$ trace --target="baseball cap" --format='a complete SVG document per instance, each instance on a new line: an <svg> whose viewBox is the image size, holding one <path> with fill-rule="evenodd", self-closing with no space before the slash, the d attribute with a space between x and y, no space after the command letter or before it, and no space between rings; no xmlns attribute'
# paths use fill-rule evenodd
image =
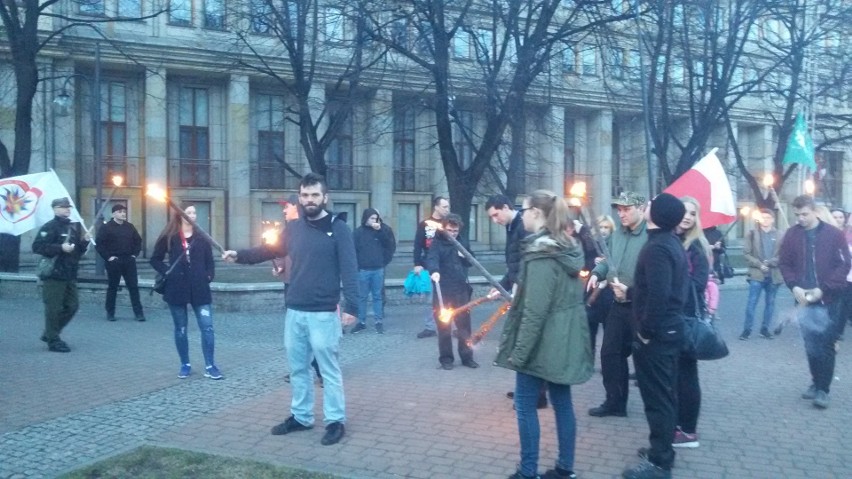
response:
<svg viewBox="0 0 852 479"><path fill-rule="evenodd" d="M51 204L52 208L60 207L65 208L72 207L70 200L66 197L61 197L63 198L58 198L53 200Z"/></svg>
<svg viewBox="0 0 852 479"><path fill-rule="evenodd" d="M645 197L634 192L626 191L621 193L618 197L613 199L611 203L614 206L637 206L644 205L646 201Z"/></svg>

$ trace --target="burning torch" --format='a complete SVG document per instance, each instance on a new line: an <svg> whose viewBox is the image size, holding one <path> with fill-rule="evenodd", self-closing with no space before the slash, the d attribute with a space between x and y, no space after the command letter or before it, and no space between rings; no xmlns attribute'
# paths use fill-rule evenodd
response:
<svg viewBox="0 0 852 479"><path fill-rule="evenodd" d="M479 343L490 331L496 323L510 308L510 302L504 302L495 312L491 317L489 317L471 337L468 341L468 346L472 347Z"/></svg>
<svg viewBox="0 0 852 479"><path fill-rule="evenodd" d="M181 216L182 219L193 226L194 230L220 252L224 254L224 248L194 221L168 197L165 190L164 190L155 184L148 184L146 195L158 201L165 203L177 213Z"/></svg>
<svg viewBox="0 0 852 479"><path fill-rule="evenodd" d="M99 209L96 213L93 220L92 225L88 228L84 228L88 234L91 234L92 228L93 230L98 223L99 219L102 219L105 210L112 200L118 188L122 186L124 180L122 176L118 175L114 175L112 178L113 187L110 192L105 201L104 200Z"/></svg>
<svg viewBox="0 0 852 479"><path fill-rule="evenodd" d="M439 320L444 323L448 323L454 316L468 311L486 302L493 300L493 297L487 295L483 297L475 299L455 309L443 309L439 316Z"/></svg>

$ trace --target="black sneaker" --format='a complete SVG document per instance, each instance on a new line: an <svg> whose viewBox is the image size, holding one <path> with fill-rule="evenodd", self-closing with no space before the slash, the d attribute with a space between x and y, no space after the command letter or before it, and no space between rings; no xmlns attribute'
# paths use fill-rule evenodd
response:
<svg viewBox="0 0 852 479"><path fill-rule="evenodd" d="M751 333L751 331L749 330L744 330L739 337L739 340L745 341L748 340Z"/></svg>
<svg viewBox="0 0 852 479"><path fill-rule="evenodd" d="M417 338L419 339L438 336L437 335L436 331L432 330L424 329L424 330L417 334Z"/></svg>
<svg viewBox="0 0 852 479"><path fill-rule="evenodd" d="M763 328L760 332L760 336L764 339L770 340L774 338L767 328Z"/></svg>
<svg viewBox="0 0 852 479"><path fill-rule="evenodd" d="M65 342L60 339L57 339L50 342L48 346L48 350L52 352L56 352L67 353L71 351L69 346Z"/></svg>
<svg viewBox="0 0 852 479"><path fill-rule="evenodd" d="M589 415L595 417L605 417L609 416L618 417L627 417L626 411L620 410L616 410L611 408L605 404L601 404L603 405L590 409L588 412Z"/></svg>
<svg viewBox="0 0 852 479"><path fill-rule="evenodd" d="M47 343L49 342L47 336L43 334L40 338L41 341Z"/></svg>
<svg viewBox="0 0 852 479"><path fill-rule="evenodd" d="M379 334L383 334L384 332L384 330L383 323L376 323L375 326L376 332Z"/></svg>
<svg viewBox="0 0 852 479"><path fill-rule="evenodd" d="M115 322L116 321L116 317L114 315L110 314L107 315L107 320L111 322Z"/></svg>
<svg viewBox="0 0 852 479"><path fill-rule="evenodd" d="M447 370L451 370L454 368L454 364L452 363L442 363L441 366L442 369Z"/></svg>
<svg viewBox="0 0 852 479"><path fill-rule="evenodd" d="M640 464L630 469L625 470L622 474L623 479L671 479L671 471L669 470L663 469L644 459Z"/></svg>
<svg viewBox="0 0 852 479"><path fill-rule="evenodd" d="M563 469L557 466L553 469L548 470L540 477L543 479L576 479L577 475L572 471Z"/></svg>
<svg viewBox="0 0 852 479"><path fill-rule="evenodd" d="M321 441L321 445L332 445L338 443L343 437L345 432L345 428L343 423L337 422L333 422L326 427L326 432Z"/></svg>
<svg viewBox="0 0 852 479"><path fill-rule="evenodd" d="M506 397L510 399L513 399L514 397L514 391L510 391L506 393Z"/></svg>
<svg viewBox="0 0 852 479"><path fill-rule="evenodd" d="M143 315L137 315L136 317L136 321L141 322L145 322L146 320L145 316Z"/></svg>
<svg viewBox="0 0 852 479"><path fill-rule="evenodd" d="M363 323L358 322L351 330L350 332L351 334L355 334L362 331L366 329L366 325Z"/></svg>
<svg viewBox="0 0 852 479"><path fill-rule="evenodd" d="M479 368L479 364L472 359L462 361L462 365L472 369Z"/></svg>
<svg viewBox="0 0 852 479"><path fill-rule="evenodd" d="M275 426L271 430L271 435L284 435L292 432L303 431L312 429L313 426L306 426L297 421L292 415L283 422Z"/></svg>
<svg viewBox="0 0 852 479"><path fill-rule="evenodd" d="M541 476L538 475L530 476L523 475L520 471L516 471L515 473L511 475L508 479L541 479Z"/></svg>

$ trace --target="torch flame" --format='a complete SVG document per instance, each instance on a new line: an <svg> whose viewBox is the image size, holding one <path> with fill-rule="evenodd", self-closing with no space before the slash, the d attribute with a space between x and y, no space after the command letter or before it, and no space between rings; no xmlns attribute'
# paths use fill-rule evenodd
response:
<svg viewBox="0 0 852 479"><path fill-rule="evenodd" d="M439 319L442 323L446 324L450 322L452 320L453 314L453 310L449 308L445 308L443 309L442 309L439 315Z"/></svg>
<svg viewBox="0 0 852 479"><path fill-rule="evenodd" d="M763 178L762 182L764 187L769 188L773 186L774 184L774 178L773 174L769 173L766 173Z"/></svg>
<svg viewBox="0 0 852 479"><path fill-rule="evenodd" d="M124 180L122 176L118 175L114 175L112 178L112 182L115 187L119 187L122 186Z"/></svg>
<svg viewBox="0 0 852 479"><path fill-rule="evenodd" d="M587 192L587 186L585 181L581 181L573 184L570 189L569 193L571 197L580 198L584 197Z"/></svg>
<svg viewBox="0 0 852 479"><path fill-rule="evenodd" d="M156 184L153 183L148 185L146 195L158 201L162 202L166 202L167 196L165 190L164 190Z"/></svg>
<svg viewBox="0 0 852 479"><path fill-rule="evenodd" d="M748 206L743 206L740 210L740 214L745 218L746 218L750 215L751 211L751 208Z"/></svg>
<svg viewBox="0 0 852 479"><path fill-rule="evenodd" d="M815 192L816 187L814 181L811 179L807 179L804 183L804 189L805 193L812 196Z"/></svg>
<svg viewBox="0 0 852 479"><path fill-rule="evenodd" d="M588 270L581 270L579 274L580 278L584 278L582 279L588 278L588 277L590 273Z"/></svg>
<svg viewBox="0 0 852 479"><path fill-rule="evenodd" d="M758 209L756 209L752 211L751 216L754 221L759 222L762 220L762 212Z"/></svg>
<svg viewBox="0 0 852 479"><path fill-rule="evenodd" d="M276 245L278 238L277 230L273 229L274 228L270 228L263 231L262 235L262 239L264 243L270 245Z"/></svg>

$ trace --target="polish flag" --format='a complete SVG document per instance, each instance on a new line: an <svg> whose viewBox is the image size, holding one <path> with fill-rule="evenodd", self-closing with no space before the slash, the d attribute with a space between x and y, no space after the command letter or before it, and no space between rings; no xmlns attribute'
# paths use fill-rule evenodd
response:
<svg viewBox="0 0 852 479"><path fill-rule="evenodd" d="M701 208L700 217L702 227L706 228L734 222L737 214L732 191L729 181L720 161L716 155L716 147L673 183L663 191L677 197L690 196L698 200Z"/></svg>

